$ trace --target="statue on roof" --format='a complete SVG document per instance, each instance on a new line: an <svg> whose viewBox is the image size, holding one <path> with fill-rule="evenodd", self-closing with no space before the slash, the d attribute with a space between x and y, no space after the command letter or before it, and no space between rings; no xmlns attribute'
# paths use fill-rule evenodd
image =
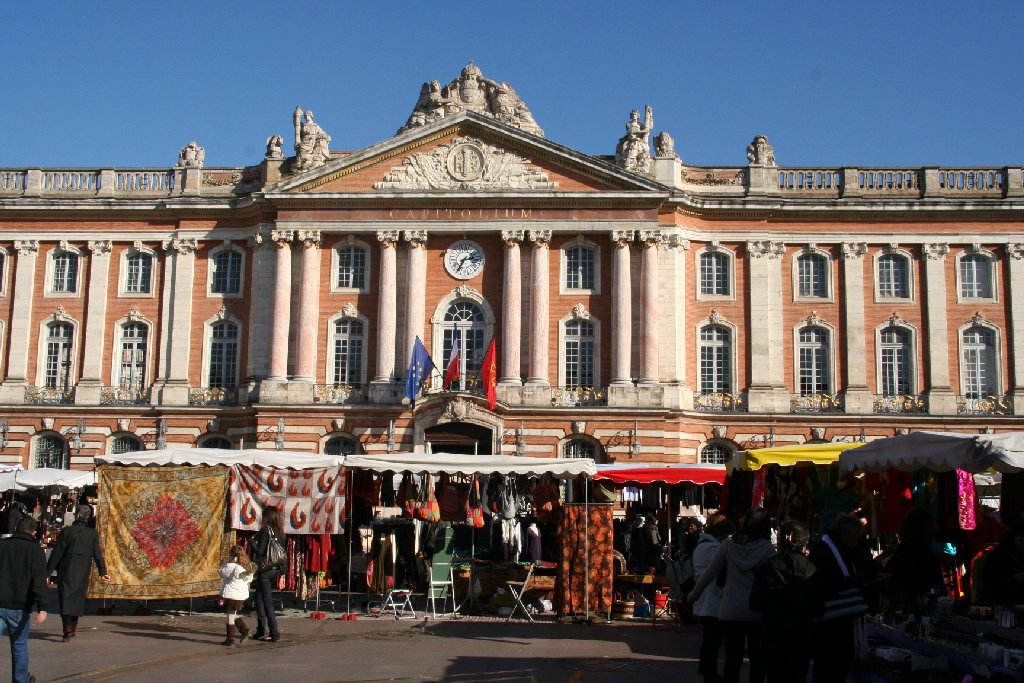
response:
<svg viewBox="0 0 1024 683"><path fill-rule="evenodd" d="M657 135L654 140L655 157L660 158L665 158L680 159L675 149L675 143L673 138L666 130Z"/></svg>
<svg viewBox="0 0 1024 683"><path fill-rule="evenodd" d="M750 165L771 166L777 166L773 147L768 141L767 137L763 134L759 134L754 137L752 142L747 148L747 157Z"/></svg>
<svg viewBox="0 0 1024 683"><path fill-rule="evenodd" d="M491 117L535 135L543 137L543 131L537 124L528 108L512 87L506 83L499 83L484 77L480 69L471 61L461 72L458 78L443 86L437 80L422 84L419 97L412 113L406 123L398 132L401 133L411 129L432 123L446 116L465 110Z"/></svg>
<svg viewBox="0 0 1024 683"><path fill-rule="evenodd" d="M281 148L284 143L283 137L279 134L274 134L266 139L266 148L265 159L283 159L284 155Z"/></svg>
<svg viewBox="0 0 1024 683"><path fill-rule="evenodd" d="M198 145L196 141L190 141L186 146L180 149L179 154L179 158L175 166L181 168L188 167L194 167L199 168L203 167L205 158L205 148Z"/></svg>
<svg viewBox="0 0 1024 683"><path fill-rule="evenodd" d="M649 137L653 127L653 116L652 109L649 104L645 109L645 118L642 124L639 119L639 113L636 109L631 112L630 119L626 126L626 133L618 142L615 156L616 164L625 169L633 172L644 173L648 172L651 164Z"/></svg>
<svg viewBox="0 0 1024 683"><path fill-rule="evenodd" d="M295 131L295 143L296 157L294 171L299 172L322 165L328 161L330 155L329 150L329 145L331 138L314 120L313 112L309 110L305 111L303 120L303 112L301 107L296 107L293 116L293 120Z"/></svg>

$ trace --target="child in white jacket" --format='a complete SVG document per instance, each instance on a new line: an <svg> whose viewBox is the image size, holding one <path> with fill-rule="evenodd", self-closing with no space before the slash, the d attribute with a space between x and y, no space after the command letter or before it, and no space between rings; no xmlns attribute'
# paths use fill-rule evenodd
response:
<svg viewBox="0 0 1024 683"><path fill-rule="evenodd" d="M249 587L255 572L255 568L242 546L237 545L232 548L228 559L219 570L223 583L221 594L226 613L226 639L222 644L226 646L233 645L237 635L239 646L245 641L249 633L249 629L241 618L237 617L237 612L242 609L244 602L249 598Z"/></svg>

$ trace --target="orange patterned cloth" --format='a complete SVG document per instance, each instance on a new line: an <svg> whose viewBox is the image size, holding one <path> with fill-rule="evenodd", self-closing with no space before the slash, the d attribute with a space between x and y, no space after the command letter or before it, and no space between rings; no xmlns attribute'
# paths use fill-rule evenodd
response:
<svg viewBox="0 0 1024 683"><path fill-rule="evenodd" d="M274 506L280 510L285 533L289 535L302 534L336 534L342 531L345 505L346 479L341 467L320 468L299 470L257 466L236 465L231 467L230 504L231 528L238 530L259 530L263 507Z"/></svg>
<svg viewBox="0 0 1024 683"><path fill-rule="evenodd" d="M90 582L89 598L165 599L218 594L222 583L218 571L234 540L232 533L226 532L228 469L223 467L141 467L102 465L98 468L98 494L97 528L111 581L107 584L100 582L94 572Z"/></svg>
<svg viewBox="0 0 1024 683"><path fill-rule="evenodd" d="M585 613L587 581L589 571L589 609L592 614L605 615L610 613L613 596L613 547L612 506L608 504L592 504L588 506L581 504L565 505L561 528L561 560L558 577L559 614L566 615Z"/></svg>

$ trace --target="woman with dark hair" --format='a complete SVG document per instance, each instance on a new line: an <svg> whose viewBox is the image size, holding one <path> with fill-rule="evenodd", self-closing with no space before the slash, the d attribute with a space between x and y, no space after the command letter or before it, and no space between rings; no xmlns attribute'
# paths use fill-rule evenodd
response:
<svg viewBox="0 0 1024 683"><path fill-rule="evenodd" d="M776 553L770 539L774 520L761 508L753 508L746 513L736 536L722 542L711 563L687 598L690 603L694 602L723 571L726 575L719 611L719 621L725 645L725 662L722 680L726 683L738 683L745 649L750 662L749 683L762 683L765 675L761 650L762 628L762 616L750 608L749 600L754 578L754 568Z"/></svg>
<svg viewBox="0 0 1024 683"><path fill-rule="evenodd" d="M709 585L699 598L692 604L692 611L701 626L702 637L699 658L698 673L702 675L705 683L716 683L721 679L718 675L718 659L722 636L719 621L719 615L722 592L725 577L720 574L719 579ZM733 535L736 530L734 523L724 514L718 513L708 518L705 530L700 536L691 553L694 581L699 581L712 562L722 542Z"/></svg>
<svg viewBox="0 0 1024 683"><path fill-rule="evenodd" d="M273 602L272 593L278 579L282 574L283 568L282 564L261 564L261 560L268 558L270 543L285 545L280 512L277 507L269 506L263 510L262 525L253 542L254 554L253 558L257 566L256 576L255 605L257 616L257 628L252 637L256 640L275 642L281 640Z"/></svg>

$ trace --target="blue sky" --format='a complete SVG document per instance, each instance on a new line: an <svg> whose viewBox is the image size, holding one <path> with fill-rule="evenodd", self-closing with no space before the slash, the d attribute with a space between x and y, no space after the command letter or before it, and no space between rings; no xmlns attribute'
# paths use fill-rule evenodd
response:
<svg viewBox="0 0 1024 683"><path fill-rule="evenodd" d="M297 104L314 111L318 122L333 138L332 149L359 149L389 137L406 121L424 80L450 81L473 58L487 77L513 85L552 140L590 154L612 154L631 109L652 104L656 131L669 130L684 161L698 165L743 165L745 147L757 132L767 133L782 166L1024 165L1023 62L1020 50L1024 2L1008 2L609 2L604 0L548 2L284 2L189 0L166 2L62 2L4 4L4 64L0 71L0 125L7 139L0 152L0 167L168 167L189 139L205 146L207 166L256 164L262 157L266 136L280 132L291 150L291 112Z"/></svg>

